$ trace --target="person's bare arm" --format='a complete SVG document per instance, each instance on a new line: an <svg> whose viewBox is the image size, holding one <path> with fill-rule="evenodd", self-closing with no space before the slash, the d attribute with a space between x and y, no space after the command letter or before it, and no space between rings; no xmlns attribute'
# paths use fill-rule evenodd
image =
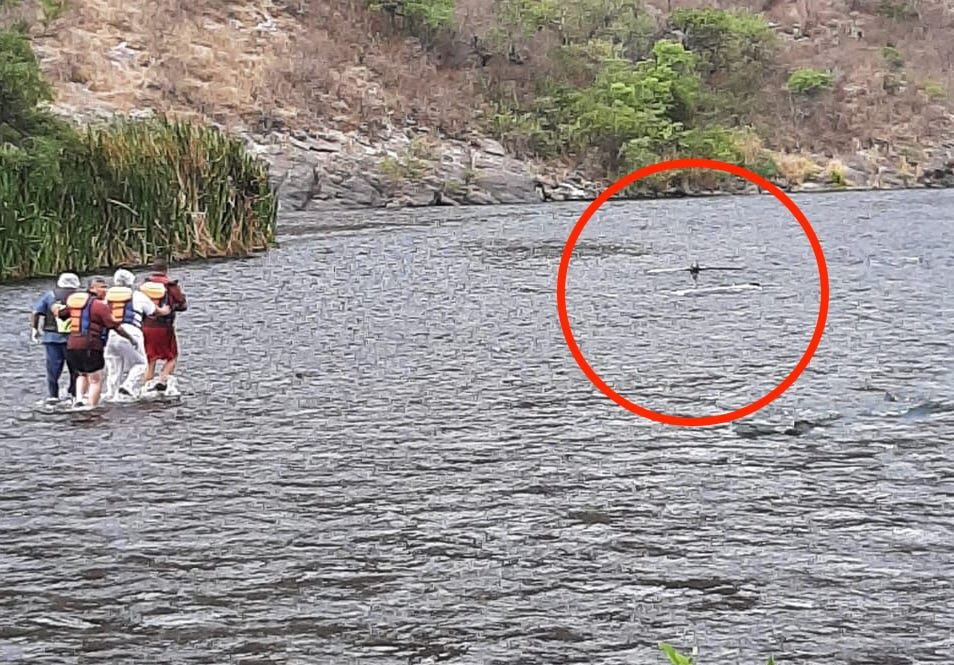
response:
<svg viewBox="0 0 954 665"><path fill-rule="evenodd" d="M129 341L135 346L136 342L123 328L120 321L118 321L113 317L111 312L109 312L108 319L100 325L104 325L111 330Z"/></svg>
<svg viewBox="0 0 954 665"><path fill-rule="evenodd" d="M41 315L34 312L31 315L30 321L31 339L34 342L38 342L42 331L39 325L39 319Z"/></svg>

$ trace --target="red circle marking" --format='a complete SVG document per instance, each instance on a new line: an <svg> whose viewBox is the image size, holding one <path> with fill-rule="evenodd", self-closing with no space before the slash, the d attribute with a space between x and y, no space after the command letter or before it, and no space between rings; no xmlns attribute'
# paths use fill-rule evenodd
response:
<svg viewBox="0 0 954 665"><path fill-rule="evenodd" d="M784 192L768 180L739 166L708 159L688 158L660 162L637 170L619 179L599 195L587 208L577 222L566 243L559 266L557 288L557 305L562 331L573 357L590 381L615 403L638 415L657 422L678 426L706 426L726 423L752 414L775 400L796 381L807 366L818 347L822 338L828 312L829 288L827 266L819 240L804 214ZM794 369L771 391L759 399L734 411L702 417L683 417L653 411L631 402L617 393L605 383L589 365L577 345L570 326L566 305L566 281L573 250L586 224L601 205L622 189L643 178L660 172L687 168L702 168L726 172L745 179L770 193L787 208L799 223L810 243L815 257L819 275L820 291L819 311L813 334L806 350Z"/></svg>

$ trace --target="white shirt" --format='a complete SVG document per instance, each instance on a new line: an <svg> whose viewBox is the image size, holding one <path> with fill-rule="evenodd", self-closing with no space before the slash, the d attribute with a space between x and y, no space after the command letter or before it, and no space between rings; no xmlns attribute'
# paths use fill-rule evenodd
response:
<svg viewBox="0 0 954 665"><path fill-rule="evenodd" d="M134 323L123 323L124 326L132 326L137 328L141 328L143 317L153 315L157 308L153 301L145 294L140 291L136 290L132 293L132 307L134 315Z"/></svg>
<svg viewBox="0 0 954 665"><path fill-rule="evenodd" d="M140 329L143 316L153 315L156 310L156 306L150 298L140 291L133 291L132 302L136 323L122 323L123 328L130 334L134 336L134 340L138 339L141 346L142 335ZM107 346L112 348L117 344L121 344L126 341L114 333L110 333ZM136 346L137 342L132 345Z"/></svg>
<svg viewBox="0 0 954 665"><path fill-rule="evenodd" d="M154 302L143 292L136 290L133 294L133 309L142 316L143 315L150 316L154 314L157 308Z"/></svg>

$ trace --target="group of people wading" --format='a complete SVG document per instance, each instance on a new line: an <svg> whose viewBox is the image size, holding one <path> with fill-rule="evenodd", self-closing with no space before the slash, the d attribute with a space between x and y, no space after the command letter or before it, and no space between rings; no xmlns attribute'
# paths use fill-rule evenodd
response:
<svg viewBox="0 0 954 665"><path fill-rule="evenodd" d="M65 365L70 375L68 392L74 406L84 408L97 406L103 398L110 401L132 401L147 392L164 393L175 390L173 373L179 356L174 324L176 313L187 311L187 302L181 287L168 277L168 264L163 260L156 260L153 271L137 289L133 273L125 269L116 270L111 288L104 277L91 277L83 290L78 276L72 273L61 273L54 289L44 294L36 303L30 320L32 342L43 344L46 350L47 404L60 403L59 380ZM154 379L158 361L164 362L159 377ZM103 395L103 369L106 373L105 390Z"/></svg>

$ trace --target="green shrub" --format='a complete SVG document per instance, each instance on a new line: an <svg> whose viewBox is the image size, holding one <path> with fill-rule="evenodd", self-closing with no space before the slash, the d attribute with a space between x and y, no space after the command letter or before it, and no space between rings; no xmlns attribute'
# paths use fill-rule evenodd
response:
<svg viewBox="0 0 954 665"><path fill-rule="evenodd" d="M652 44L655 26L650 16L637 0L576 0L569 2L558 0L495 0L496 15L517 33L528 36L541 29L555 30L564 45L584 44L592 40L603 40L620 46L628 57L638 57L648 51Z"/></svg>
<svg viewBox="0 0 954 665"><path fill-rule="evenodd" d="M904 67L904 62L901 53L894 46L886 46L882 48L882 55L886 62L891 68L899 70Z"/></svg>
<svg viewBox="0 0 954 665"><path fill-rule="evenodd" d="M27 37L24 33L17 31L0 31L0 143L7 142L17 144L26 137L41 134L40 125L49 123L48 115L37 109L38 103L52 99L52 90L43 79L36 59Z"/></svg>
<svg viewBox="0 0 954 665"><path fill-rule="evenodd" d="M848 184L845 174L845 169L843 164L838 160L832 160L828 165L825 171L825 174L829 183L837 187L846 187Z"/></svg>
<svg viewBox="0 0 954 665"><path fill-rule="evenodd" d="M555 101L550 98L538 98L532 108L528 110L514 108L498 102L496 111L491 118L488 129L492 134L518 154L523 156L536 155L543 157L554 157L565 154L567 146L561 139L562 125L560 119L563 110L560 106L552 107Z"/></svg>
<svg viewBox="0 0 954 665"><path fill-rule="evenodd" d="M553 0L496 0L495 5L495 14L506 24L526 35L530 35L539 30L550 26L555 27L559 25L559 19L561 12L559 3Z"/></svg>
<svg viewBox="0 0 954 665"><path fill-rule="evenodd" d="M753 112L751 99L765 77L776 40L775 33L762 16L746 11L726 11L715 9L681 9L673 13L669 26L683 30L685 41L655 40L655 23L639 0L580 0L574 3L557 0L495 0L496 15L510 30L502 40L500 34L484 37L484 47L502 49L541 30L559 35L561 44L533 57L550 61L545 77L533 82L535 100L528 102L511 88L489 88L498 108L491 122L493 134L515 151L545 157L572 156L603 165L608 172L653 161L684 150L724 153L729 144L715 147L716 135L699 133L729 120L735 126ZM682 133L697 130L681 141Z"/></svg>
<svg viewBox="0 0 954 665"><path fill-rule="evenodd" d="M274 239L277 202L269 186L267 165L248 156L240 139L229 137L214 129L164 121L121 122L80 133L36 105L50 96L24 34L0 31L0 237L0 280L55 274L63 270L85 271L103 267L144 264L159 254L177 258L233 255L267 247Z"/></svg>
<svg viewBox="0 0 954 665"><path fill-rule="evenodd" d="M729 129L717 126L699 127L679 132L661 156L665 159L678 158L696 158L711 159L744 167L771 179L776 173L774 162L762 146L761 141L751 130L741 129ZM672 180L678 180L689 185L707 188L714 188L737 179L734 175L712 170L693 170L683 173L671 173L663 180L667 185ZM627 151L627 156L634 156L645 160L647 155L642 155L637 151ZM633 168L645 165L645 163L627 165Z"/></svg>
<svg viewBox="0 0 954 665"><path fill-rule="evenodd" d="M633 64L624 60L608 60L593 86L571 95L567 102L568 117L575 119L569 133L572 142L580 148L597 147L614 169L619 165L623 151L631 153L635 150L631 142L639 140L640 149L658 153L659 148L672 140L692 116L699 80L694 72L695 58L677 42L659 41L654 47L652 59Z"/></svg>
<svg viewBox="0 0 954 665"><path fill-rule="evenodd" d="M393 184L399 184L403 182L418 182L430 171L428 161L432 156L428 142L422 137L416 137L403 152L394 157L384 157L379 166L380 173Z"/></svg>
<svg viewBox="0 0 954 665"><path fill-rule="evenodd" d="M779 174L779 170L778 166L773 158L766 154L762 154L748 167L755 173L771 181L777 180Z"/></svg>
<svg viewBox="0 0 954 665"><path fill-rule="evenodd" d="M679 156L718 160L729 163L743 165L746 161L746 157L741 140L743 133L739 131L728 130L722 127L710 127L702 129L692 129L681 133L678 142Z"/></svg>
<svg viewBox="0 0 954 665"><path fill-rule="evenodd" d="M834 76L829 72L819 70L812 68L801 68L796 70L788 77L787 88L791 93L801 96L809 96L817 94L820 90L833 86Z"/></svg>
<svg viewBox="0 0 954 665"><path fill-rule="evenodd" d="M54 20L60 17L65 10L67 5L66 0L39 0L42 16L42 21L44 25L47 25Z"/></svg>
<svg viewBox="0 0 954 665"><path fill-rule="evenodd" d="M943 85L934 81L929 80L923 82L920 86L921 91L930 101L936 101L944 99L947 97L947 93Z"/></svg>
<svg viewBox="0 0 954 665"><path fill-rule="evenodd" d="M686 47L700 56L700 64L707 68L706 74L710 74L718 70L743 69L755 69L764 58L768 50L775 43L775 34L763 16L744 10L734 10L730 11L713 8L683 8L673 11L669 22L684 33Z"/></svg>
<svg viewBox="0 0 954 665"><path fill-rule="evenodd" d="M425 42L430 42L441 29L449 28L453 22L455 10L455 0L367 0L369 7L373 10L386 13L393 19L401 16L403 27L408 33L421 39Z"/></svg>
<svg viewBox="0 0 954 665"><path fill-rule="evenodd" d="M776 35L762 16L743 10L727 11L713 8L683 9L675 10L670 18L670 25L682 31L687 48L698 56L699 70L707 84L705 98L700 101L700 109L712 119L749 116L753 113L752 100L762 85L775 52Z"/></svg>
<svg viewBox="0 0 954 665"><path fill-rule="evenodd" d="M625 60L625 54L620 46L604 40L592 40L584 44L573 44L563 45L554 50L550 56L551 62L558 66L560 78L573 86L585 86L591 84L602 69L604 62L611 60ZM546 86L553 87L553 81L545 81Z"/></svg>
<svg viewBox="0 0 954 665"><path fill-rule="evenodd" d="M500 105L493 121L494 134L510 146L542 156L587 155L599 160L608 173L627 172L663 159L681 156L703 157L746 166L770 177L775 174L775 166L752 131L726 128L701 122L697 110L701 87L696 56L677 42L661 40L654 45L651 57L635 63L623 58L603 41L591 66L599 69L592 84L579 88L551 85L548 95L537 97L535 105L522 111ZM670 175L642 180L639 187L661 188L670 182ZM616 54L596 63L598 55Z"/></svg>

